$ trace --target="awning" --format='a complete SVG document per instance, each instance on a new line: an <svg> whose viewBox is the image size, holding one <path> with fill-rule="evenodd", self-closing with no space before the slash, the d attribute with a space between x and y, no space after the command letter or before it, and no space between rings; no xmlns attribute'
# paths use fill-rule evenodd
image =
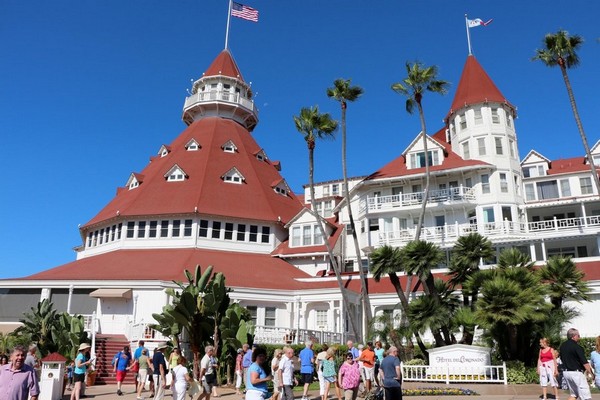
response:
<svg viewBox="0 0 600 400"><path fill-rule="evenodd" d="M124 298L131 299L132 295L132 289L112 288L102 288L94 291L90 293L90 297L101 298Z"/></svg>

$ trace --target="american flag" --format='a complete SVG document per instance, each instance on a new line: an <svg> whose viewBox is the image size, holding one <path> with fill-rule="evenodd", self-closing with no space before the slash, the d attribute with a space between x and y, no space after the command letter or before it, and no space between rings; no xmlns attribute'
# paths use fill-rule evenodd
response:
<svg viewBox="0 0 600 400"><path fill-rule="evenodd" d="M233 2L232 5L231 15L240 18L255 22L258 22L258 10L248 6L235 2Z"/></svg>

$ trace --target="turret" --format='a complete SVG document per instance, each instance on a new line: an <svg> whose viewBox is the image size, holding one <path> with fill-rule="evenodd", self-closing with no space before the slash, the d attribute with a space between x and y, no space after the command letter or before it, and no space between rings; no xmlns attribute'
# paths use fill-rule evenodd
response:
<svg viewBox="0 0 600 400"><path fill-rule="evenodd" d="M229 50L225 49L216 58L200 79L193 83L191 95L185 99L182 119L188 125L205 117L221 117L234 120L251 132L258 123L258 111L252 99L252 92L250 87L244 80Z"/></svg>

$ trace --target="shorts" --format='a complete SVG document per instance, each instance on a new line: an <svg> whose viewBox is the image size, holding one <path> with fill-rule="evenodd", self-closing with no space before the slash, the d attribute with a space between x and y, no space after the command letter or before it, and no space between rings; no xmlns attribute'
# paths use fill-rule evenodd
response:
<svg viewBox="0 0 600 400"><path fill-rule="evenodd" d="M116 373L116 378L117 382L123 382L126 376L127 372L128 371L117 370Z"/></svg>
<svg viewBox="0 0 600 400"><path fill-rule="evenodd" d="M336 377L335 376L331 376L329 377L325 377L323 378L326 382L333 383L336 381Z"/></svg>
<svg viewBox="0 0 600 400"><path fill-rule="evenodd" d="M301 377L303 384L311 384L313 381L313 373L301 373Z"/></svg>
<svg viewBox="0 0 600 400"><path fill-rule="evenodd" d="M374 376L375 378L374 371L375 367L367 368L369 367L364 367L364 376L366 380L374 381Z"/></svg>
<svg viewBox="0 0 600 400"><path fill-rule="evenodd" d="M73 376L73 382L85 382L85 374L80 374L74 373Z"/></svg>
<svg viewBox="0 0 600 400"><path fill-rule="evenodd" d="M540 376L540 384L543 388L549 384L553 387L558 387L558 383L555 375L554 374L554 361L549 361L541 364L539 368Z"/></svg>
<svg viewBox="0 0 600 400"><path fill-rule="evenodd" d="M206 393L212 393L212 388L215 386L214 383L210 383L210 384L206 382L207 381L203 379L202 382L202 386L205 394Z"/></svg>
<svg viewBox="0 0 600 400"><path fill-rule="evenodd" d="M591 399L591 393L589 385L583 372L575 371L564 371L563 375L566 381L571 397L583 399Z"/></svg>
<svg viewBox="0 0 600 400"><path fill-rule="evenodd" d="M148 373L147 369L140 369L138 373L138 377L137 381L140 383L145 383L147 379Z"/></svg>

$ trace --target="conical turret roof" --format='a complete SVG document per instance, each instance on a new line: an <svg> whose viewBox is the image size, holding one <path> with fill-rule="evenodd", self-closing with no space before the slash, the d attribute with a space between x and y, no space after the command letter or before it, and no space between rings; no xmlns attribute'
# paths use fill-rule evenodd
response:
<svg viewBox="0 0 600 400"><path fill-rule="evenodd" d="M263 156L264 152L245 128L230 119L215 117L207 117L193 123L168 146L160 147L172 149L164 155L151 158L151 162L137 176L144 177L137 187L120 188L115 198L85 225L88 226L119 217L167 215L196 213L208 215L285 223L300 211L302 204L290 190L285 194L275 190L275 186L281 186L283 179L274 165ZM240 183L227 182L225 177L233 171L242 177ZM184 178L179 181L169 181L168 176L175 168ZM191 142L198 142L199 150L191 151L186 146Z"/></svg>
<svg viewBox="0 0 600 400"><path fill-rule="evenodd" d="M225 48L215 59L205 72L203 76L212 76L221 75L239 79L243 81L244 80L238 67L229 50Z"/></svg>
<svg viewBox="0 0 600 400"><path fill-rule="evenodd" d="M450 110L446 117L446 121L451 114L467 106L484 102L489 102L506 103L515 113L515 108L505 97L501 92L473 55L468 55Z"/></svg>

